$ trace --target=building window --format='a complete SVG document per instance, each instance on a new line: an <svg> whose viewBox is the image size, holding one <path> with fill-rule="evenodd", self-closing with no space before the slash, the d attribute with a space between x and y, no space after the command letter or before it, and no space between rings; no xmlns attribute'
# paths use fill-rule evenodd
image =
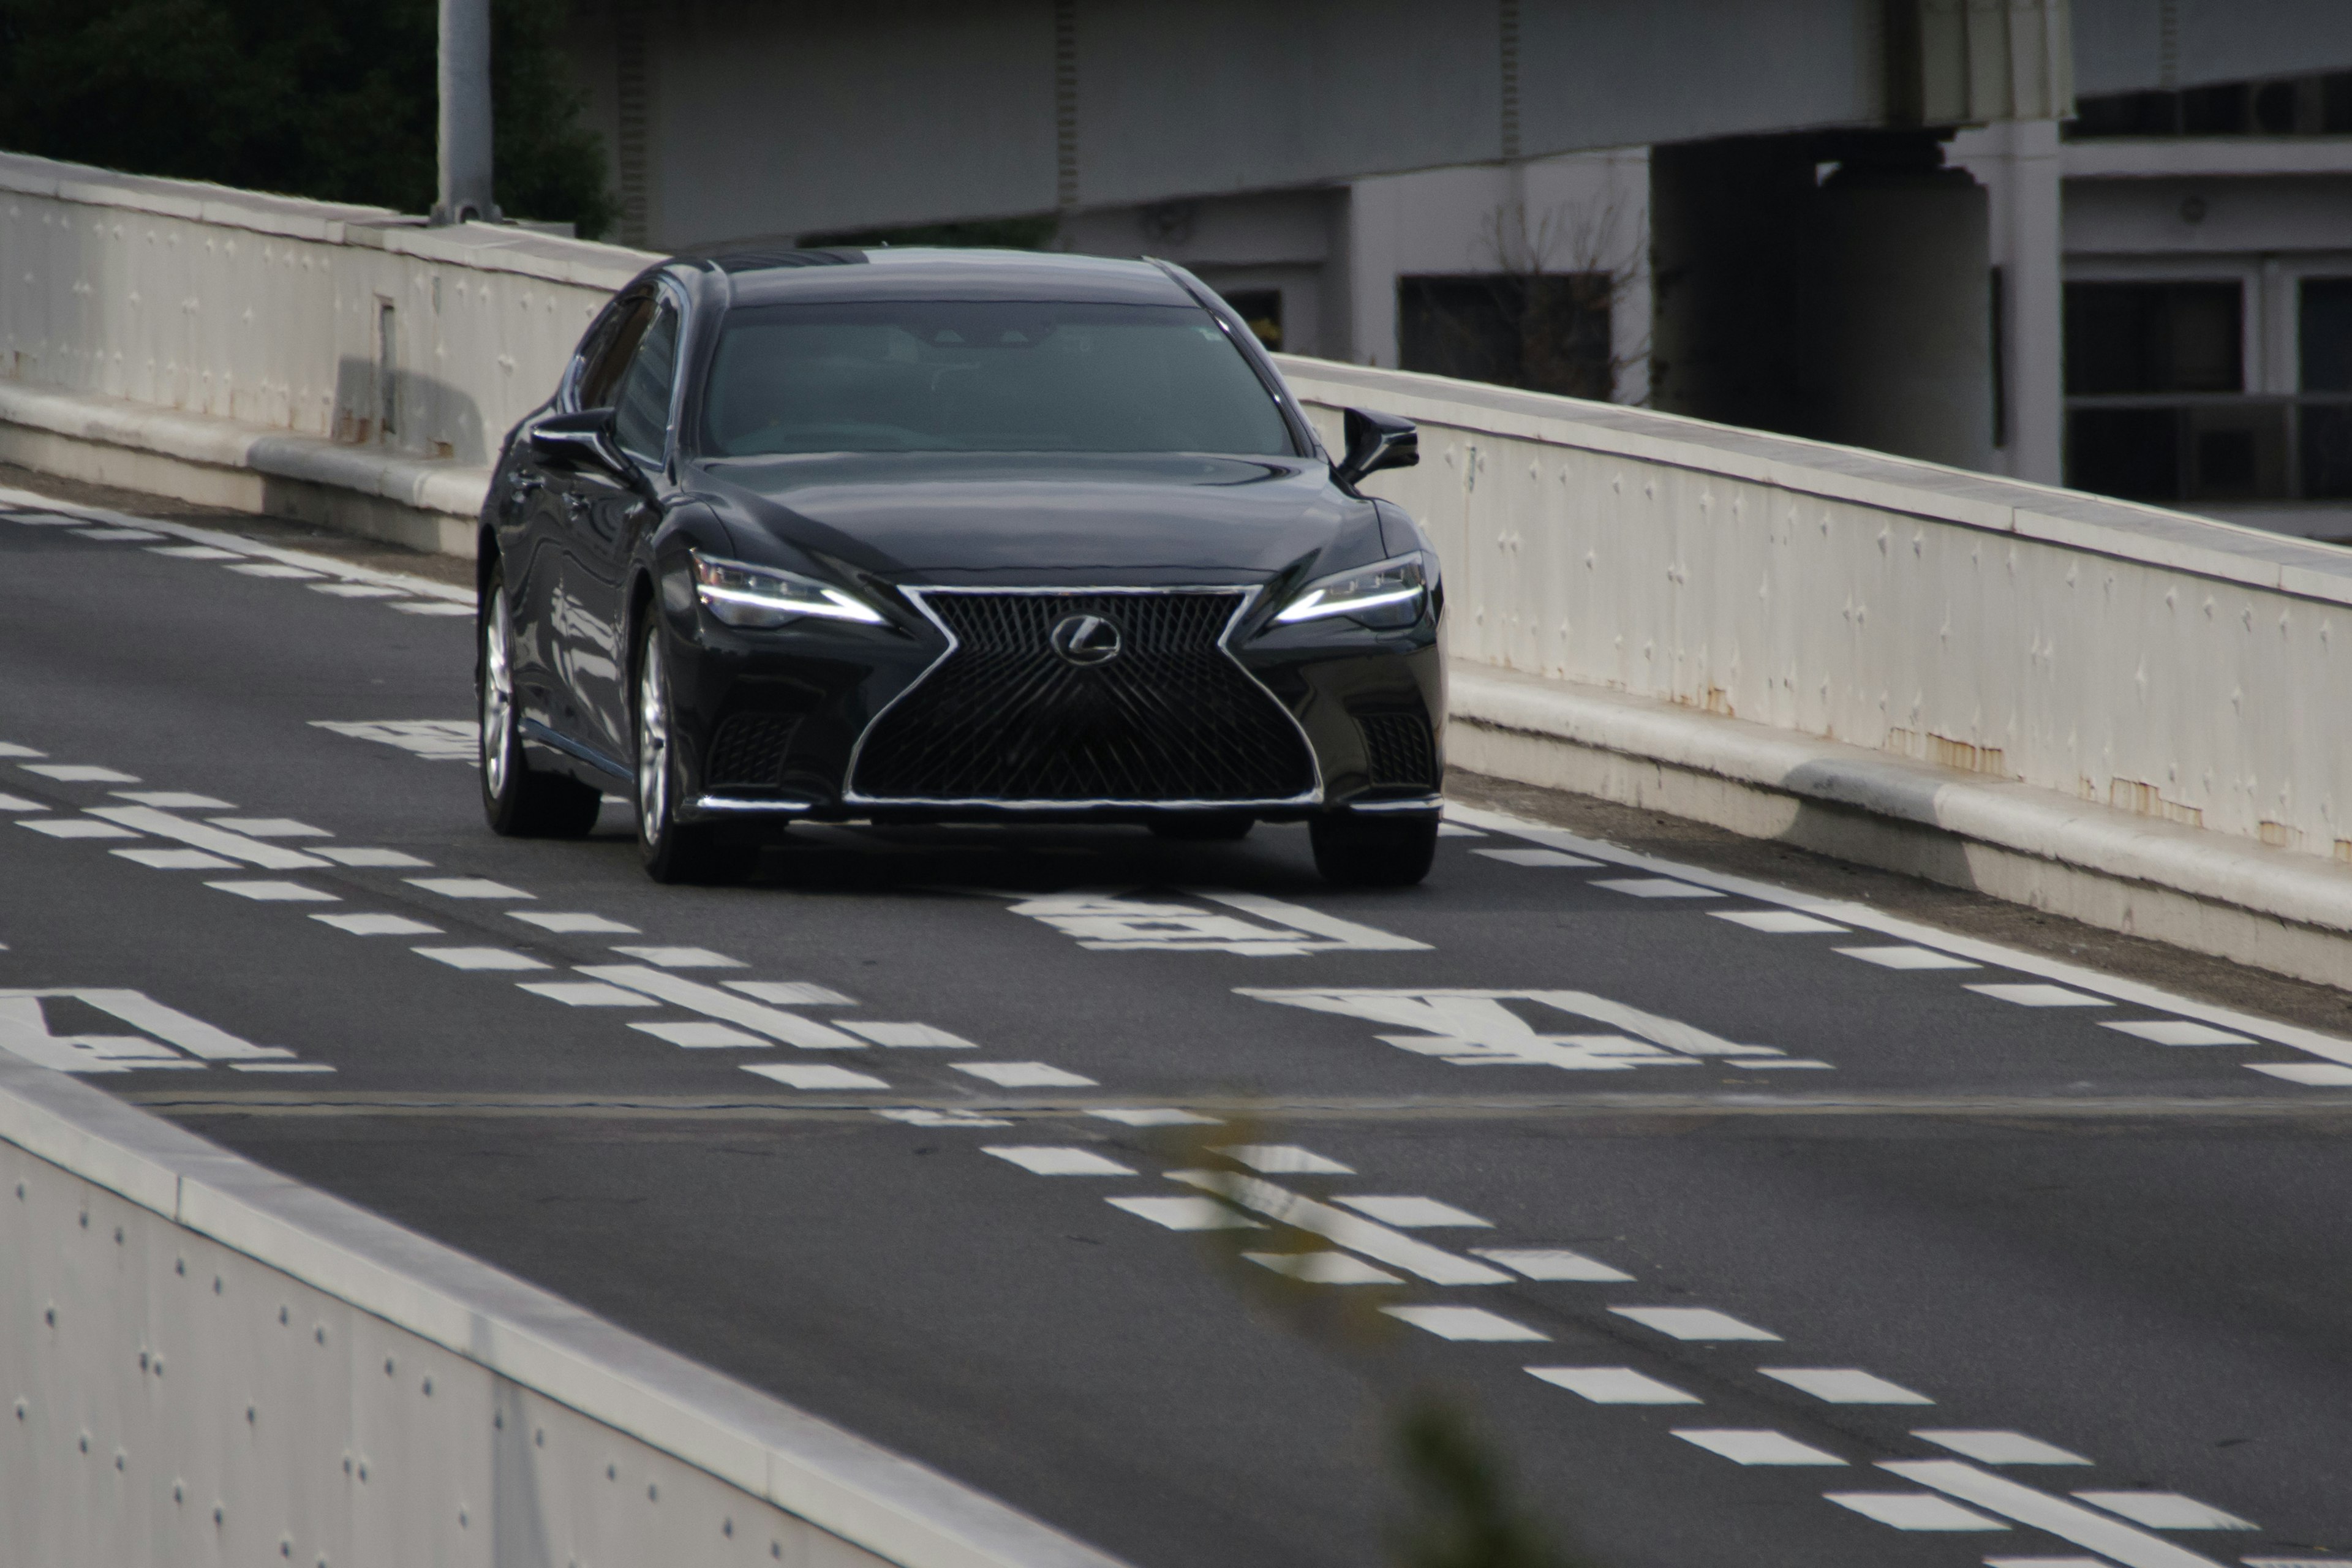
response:
<svg viewBox="0 0 2352 1568"><path fill-rule="evenodd" d="M1283 295L1279 289L1239 289L1224 295L1225 302L1244 320L1268 352L1280 352L1283 347Z"/></svg>
<svg viewBox="0 0 2352 1568"><path fill-rule="evenodd" d="M2300 283L2298 329L2300 408L2301 477L2305 499L2352 500L2352 278L2305 278Z"/></svg>
<svg viewBox="0 0 2352 1568"><path fill-rule="evenodd" d="M2063 127L2067 139L2176 137L2338 135L2352 133L2352 73L2336 73L2221 84L2168 91L2147 91L2084 98L2079 101L2077 117Z"/></svg>
<svg viewBox="0 0 2352 1568"><path fill-rule="evenodd" d="M1555 274L1507 273L1402 277L1398 281L1401 368L1470 380L1605 401L1613 394L1612 278L1607 272Z"/></svg>

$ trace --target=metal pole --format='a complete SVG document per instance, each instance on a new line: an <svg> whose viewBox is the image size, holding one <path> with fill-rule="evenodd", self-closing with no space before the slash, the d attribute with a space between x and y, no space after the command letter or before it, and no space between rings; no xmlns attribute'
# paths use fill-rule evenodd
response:
<svg viewBox="0 0 2352 1568"><path fill-rule="evenodd" d="M438 79L438 195L431 219L436 226L499 217L493 201L493 177L489 0L439 0Z"/></svg>

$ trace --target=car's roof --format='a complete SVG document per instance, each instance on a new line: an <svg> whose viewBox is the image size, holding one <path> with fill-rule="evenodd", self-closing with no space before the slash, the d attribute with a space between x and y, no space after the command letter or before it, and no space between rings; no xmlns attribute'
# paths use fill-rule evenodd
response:
<svg viewBox="0 0 2352 1568"><path fill-rule="evenodd" d="M1196 302L1166 270L1152 263L1045 252L980 249L878 247L728 252L691 258L728 273L736 305L881 300L989 300L1178 305Z"/></svg>

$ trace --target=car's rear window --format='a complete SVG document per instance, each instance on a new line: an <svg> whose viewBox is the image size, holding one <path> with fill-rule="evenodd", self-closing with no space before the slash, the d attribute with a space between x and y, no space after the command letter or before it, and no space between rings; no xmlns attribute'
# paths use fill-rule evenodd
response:
<svg viewBox="0 0 2352 1568"><path fill-rule="evenodd" d="M894 301L746 307L727 317L702 405L704 451L729 456L828 452L1034 451L1297 455L1288 428L1267 389L1209 312L1192 305Z"/></svg>

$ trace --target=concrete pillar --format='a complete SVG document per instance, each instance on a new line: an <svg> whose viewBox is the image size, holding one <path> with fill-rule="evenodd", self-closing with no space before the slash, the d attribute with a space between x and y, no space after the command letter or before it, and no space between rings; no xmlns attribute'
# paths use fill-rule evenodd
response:
<svg viewBox="0 0 2352 1568"><path fill-rule="evenodd" d="M438 85L438 195L432 217L436 225L496 219L499 215L494 203L489 0L439 0Z"/></svg>
<svg viewBox="0 0 2352 1568"><path fill-rule="evenodd" d="M1992 379L1991 291L1988 193L1965 172L1900 155L1883 162L1866 158L1848 159L1821 187L1813 294L1817 340L1808 370L1820 412L1815 435L1838 442L1980 471L1992 468L1995 413Z"/></svg>
<svg viewBox="0 0 2352 1568"><path fill-rule="evenodd" d="M1952 145L1951 161L1968 168L1990 193L1990 256L2001 277L2000 362L2003 378L2005 440L1993 456L1994 468L2022 479L2053 484L2063 482L2063 225L2058 125L2052 120L2002 122L1959 133Z"/></svg>

